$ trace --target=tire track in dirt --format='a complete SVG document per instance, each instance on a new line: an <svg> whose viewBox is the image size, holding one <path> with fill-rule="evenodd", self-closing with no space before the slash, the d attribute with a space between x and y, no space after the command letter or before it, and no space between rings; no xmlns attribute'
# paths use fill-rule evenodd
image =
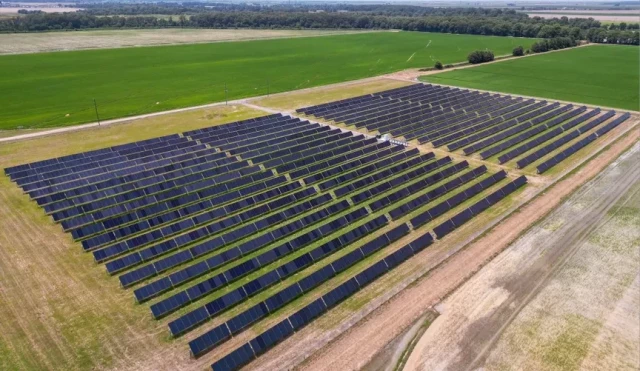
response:
<svg viewBox="0 0 640 371"><path fill-rule="evenodd" d="M528 269L524 272L520 271L516 277L510 277L505 280L504 288L510 293L509 298L500 304L490 316L474 323L463 336L463 342L459 343L459 347L462 351L460 359L455 363L446 368L453 370L471 370L483 367L488 356L506 328L511 324L516 317L562 269L570 258L574 256L580 249L584 241L591 232L606 222L606 214L630 188L640 180L640 167L636 167L633 171L628 173L614 185L604 197L594 200L586 214L579 218L572 219L553 234L555 239L544 244L548 247L545 254Z"/></svg>

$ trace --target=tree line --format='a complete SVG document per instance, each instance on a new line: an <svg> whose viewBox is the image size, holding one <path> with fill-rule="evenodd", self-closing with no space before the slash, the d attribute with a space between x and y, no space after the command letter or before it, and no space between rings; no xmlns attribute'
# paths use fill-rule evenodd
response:
<svg viewBox="0 0 640 371"><path fill-rule="evenodd" d="M320 12L280 11L270 8L264 11L230 10L232 11L208 11L193 14L189 16L163 17L145 15L123 16L118 15L100 16L88 12L62 13L45 13L29 14L0 21L0 32L25 32L59 30L73 30L107 28L165 28L169 27L212 28L301 29L395 29L410 31L505 36L548 38L567 37L576 40L584 39L598 43L610 43L640 45L638 30L628 29L612 29L601 27L600 22L590 19L544 19L537 17L530 18L525 14L496 9L450 8L445 9L429 8L420 12L434 11L423 16L386 15L374 14L370 12ZM188 9L190 5L181 4ZM378 12L388 11L379 9Z"/></svg>

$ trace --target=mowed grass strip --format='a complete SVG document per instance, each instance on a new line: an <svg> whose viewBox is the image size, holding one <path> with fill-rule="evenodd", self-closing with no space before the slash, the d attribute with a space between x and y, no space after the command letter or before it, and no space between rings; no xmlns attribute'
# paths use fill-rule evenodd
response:
<svg viewBox="0 0 640 371"><path fill-rule="evenodd" d="M531 45L534 39L406 32L381 32L367 34L206 44L95 50L2 56L0 60L0 100L4 103L0 114L0 129L35 128L72 125L96 120L93 99L97 101L100 119L108 119L221 101L305 88L375 76L408 68L431 66L438 60L444 63L464 61L472 50L489 48L498 55L509 54L515 45Z"/></svg>
<svg viewBox="0 0 640 371"><path fill-rule="evenodd" d="M638 111L640 107L639 98L640 82L640 55L638 47L632 46L604 45L592 45L583 47L533 56L421 77L421 81L471 88L583 103L601 106L626 109Z"/></svg>

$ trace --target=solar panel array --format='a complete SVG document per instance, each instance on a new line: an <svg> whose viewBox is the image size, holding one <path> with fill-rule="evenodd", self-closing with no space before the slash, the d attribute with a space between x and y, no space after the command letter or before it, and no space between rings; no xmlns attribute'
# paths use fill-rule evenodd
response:
<svg viewBox="0 0 640 371"><path fill-rule="evenodd" d="M489 174L485 166L470 168L469 163L427 153L288 116L278 114L7 168L5 173L88 252L127 288L131 288L136 301L148 304L152 316L159 320L168 316L167 325L172 336L182 336L244 303L243 310L188 341L193 356L200 356L303 295L343 280L346 271L377 253L387 256L323 295L316 303L289 317L285 324L268 331L250 343L248 355L256 356L425 247L434 239L427 233L398 250L393 243L421 225L406 214L431 209L439 198L445 206L430 215L431 220L457 207L470 198L494 188L507 177L504 172ZM213 367L234 367L242 362L226 358ZM381 102L394 92L379 94Z"/></svg>
<svg viewBox="0 0 640 371"><path fill-rule="evenodd" d="M379 260L368 268L353 276L335 288L293 314L243 345L216 362L212 366L213 371L236 370L270 349L308 324L314 319L354 294L382 275L388 272L415 254L432 245L433 237L428 233L419 237L383 259ZM225 338L231 336L226 333Z"/></svg>
<svg viewBox="0 0 640 371"><path fill-rule="evenodd" d="M300 109L299 113L310 115L356 127L417 141L421 144L430 143L435 147L446 146L449 151L461 150L464 155L471 155L478 152L481 159L495 158L501 164L517 159L517 167L523 168L617 115L613 110L601 115L600 109L588 110L587 108L522 98L427 84L416 84L386 91ZM573 153L569 148L582 148L578 143L585 145L598 138L593 134L585 136L561 152L565 157L559 154L539 165L538 172L542 173L565 158L569 153ZM553 142L555 146L547 146L545 151L541 150L526 154L546 142L559 136L575 126L579 129ZM621 116L615 119L624 121Z"/></svg>

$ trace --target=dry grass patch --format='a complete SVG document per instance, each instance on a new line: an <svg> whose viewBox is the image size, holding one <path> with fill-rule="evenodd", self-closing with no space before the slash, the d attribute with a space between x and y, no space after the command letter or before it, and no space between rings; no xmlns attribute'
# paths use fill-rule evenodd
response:
<svg viewBox="0 0 640 371"><path fill-rule="evenodd" d="M386 79L376 79L363 82L359 82L351 84L341 84L336 86L322 87L304 90L304 91L279 94L269 97L252 100L251 103L266 107L290 111L300 108L363 95L374 93L404 86L411 85L411 82Z"/></svg>

